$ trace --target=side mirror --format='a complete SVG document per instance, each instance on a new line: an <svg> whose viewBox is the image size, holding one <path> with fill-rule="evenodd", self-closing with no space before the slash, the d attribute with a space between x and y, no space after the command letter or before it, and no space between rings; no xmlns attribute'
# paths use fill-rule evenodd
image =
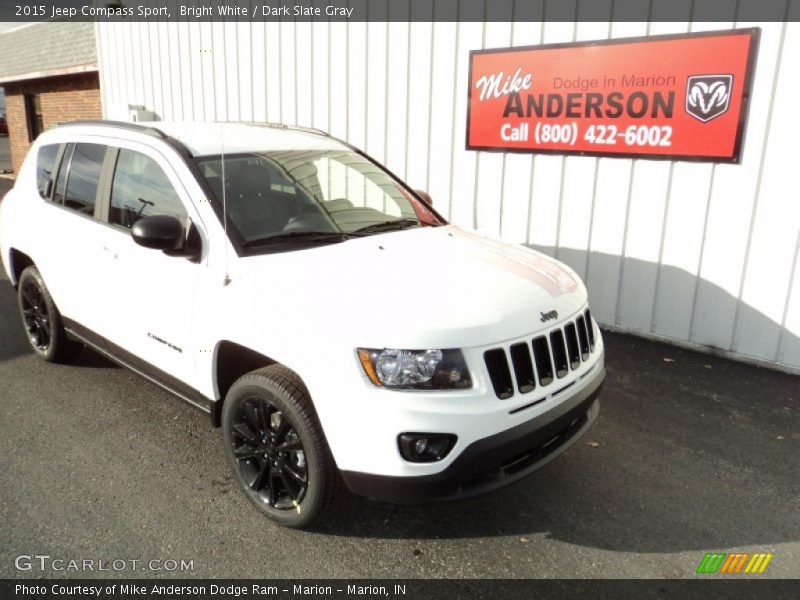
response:
<svg viewBox="0 0 800 600"><path fill-rule="evenodd" d="M428 192L421 190L415 190L416 194L421 198L426 205L433 207L433 202L432 198Z"/></svg>
<svg viewBox="0 0 800 600"><path fill-rule="evenodd" d="M146 248L167 251L178 251L183 249L185 245L185 234L183 225L180 220L173 216L163 215L156 215L139 219L133 226L132 231L133 240L138 244Z"/></svg>

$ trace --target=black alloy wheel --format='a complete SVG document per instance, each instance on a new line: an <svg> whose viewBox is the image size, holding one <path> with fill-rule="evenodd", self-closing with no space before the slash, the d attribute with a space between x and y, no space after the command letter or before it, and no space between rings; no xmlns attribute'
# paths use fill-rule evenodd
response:
<svg viewBox="0 0 800 600"><path fill-rule="evenodd" d="M49 362L65 362L75 354L81 348L80 344L69 339L64 329L61 315L56 306L37 268L33 265L26 268L21 274L17 283L18 290L18 304L26 334L32 348L40 357Z"/></svg>
<svg viewBox="0 0 800 600"><path fill-rule="evenodd" d="M35 279L27 278L20 286L20 304L25 328L32 346L42 353L47 353L50 346L52 334L52 322L47 304L44 300L43 293Z"/></svg>
<svg viewBox="0 0 800 600"><path fill-rule="evenodd" d="M223 445L227 460L241 489L255 507L273 521L286 527L305 528L318 521L333 509L341 489L341 479L307 388L297 374L283 365L272 364L241 376L229 389L224 400L221 417Z"/></svg>
<svg viewBox="0 0 800 600"><path fill-rule="evenodd" d="M308 487L308 471L303 444L296 430L287 417L265 398L251 397L244 400L238 409L231 425L231 438L233 442L233 451L243 480L247 482L251 490L269 506L279 510L296 510L304 498Z"/></svg>

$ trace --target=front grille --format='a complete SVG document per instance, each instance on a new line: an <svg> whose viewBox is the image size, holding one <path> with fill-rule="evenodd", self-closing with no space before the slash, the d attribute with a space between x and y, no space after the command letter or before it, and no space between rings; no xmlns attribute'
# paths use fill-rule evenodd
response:
<svg viewBox="0 0 800 600"><path fill-rule="evenodd" d="M571 322L564 327L567 343L568 355L571 369L575 370L579 367L581 360L580 354L578 348L578 341L575 324Z"/></svg>
<svg viewBox="0 0 800 600"><path fill-rule="evenodd" d="M586 360L593 349L588 340L586 322L583 316L579 316L577 320L578 334L580 342L580 348L582 360Z"/></svg>
<svg viewBox="0 0 800 600"><path fill-rule="evenodd" d="M512 397L514 393L512 380L504 350L501 347L484 352L484 359L491 376L492 385L497 396L502 399L506 399Z"/></svg>
<svg viewBox="0 0 800 600"><path fill-rule="evenodd" d="M591 326L591 322L592 323L590 310L588 308L585 312L585 320L588 332L588 338L590 351L593 352L594 350L594 332Z"/></svg>
<svg viewBox="0 0 800 600"><path fill-rule="evenodd" d="M559 379L565 377L569 371L568 367L566 349L564 341L564 332L560 329L550 332L550 337L553 359L557 376Z"/></svg>
<svg viewBox="0 0 800 600"><path fill-rule="evenodd" d="M545 334L532 339L530 345L526 342L520 342L510 345L510 364L505 348L490 349L483 354L493 388L497 397L504 400L513 397L516 389L520 394L527 394L535 389L538 381L539 386L544 387L552 383L556 378L561 379L580 368L581 363L587 361L594 351L595 341L590 312L588 307L584 313Z"/></svg>
<svg viewBox="0 0 800 600"><path fill-rule="evenodd" d="M538 378L541 386L548 386L553 380L553 369L547 339L544 335L533 339L532 345Z"/></svg>
<svg viewBox="0 0 800 600"><path fill-rule="evenodd" d="M535 389L535 377L530 353L525 342L512 345L510 349L512 362L519 392L524 394Z"/></svg>

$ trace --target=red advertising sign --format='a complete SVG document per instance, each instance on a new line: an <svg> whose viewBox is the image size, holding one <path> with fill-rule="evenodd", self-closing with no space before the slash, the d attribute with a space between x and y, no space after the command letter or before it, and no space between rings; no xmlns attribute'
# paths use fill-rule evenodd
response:
<svg viewBox="0 0 800 600"><path fill-rule="evenodd" d="M467 127L467 150L478 150L656 158L738 163L741 157L747 110L759 33L757 28L700 33L473 51L470 57L470 82Z"/></svg>

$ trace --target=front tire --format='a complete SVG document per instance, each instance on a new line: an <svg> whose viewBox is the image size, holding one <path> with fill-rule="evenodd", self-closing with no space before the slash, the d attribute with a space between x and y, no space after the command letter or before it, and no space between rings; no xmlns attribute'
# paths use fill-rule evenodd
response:
<svg viewBox="0 0 800 600"><path fill-rule="evenodd" d="M22 273L18 282L18 303L23 323L31 346L38 356L49 362L57 363L66 361L73 356L80 347L80 345L68 339L64 330L62 318L36 266L29 266Z"/></svg>
<svg viewBox="0 0 800 600"><path fill-rule="evenodd" d="M224 450L235 477L248 499L270 519L286 527L299 528L307 527L331 509L339 490L339 476L307 390L297 375L282 365L272 365L244 375L233 384L226 397L222 412L222 429Z"/></svg>

